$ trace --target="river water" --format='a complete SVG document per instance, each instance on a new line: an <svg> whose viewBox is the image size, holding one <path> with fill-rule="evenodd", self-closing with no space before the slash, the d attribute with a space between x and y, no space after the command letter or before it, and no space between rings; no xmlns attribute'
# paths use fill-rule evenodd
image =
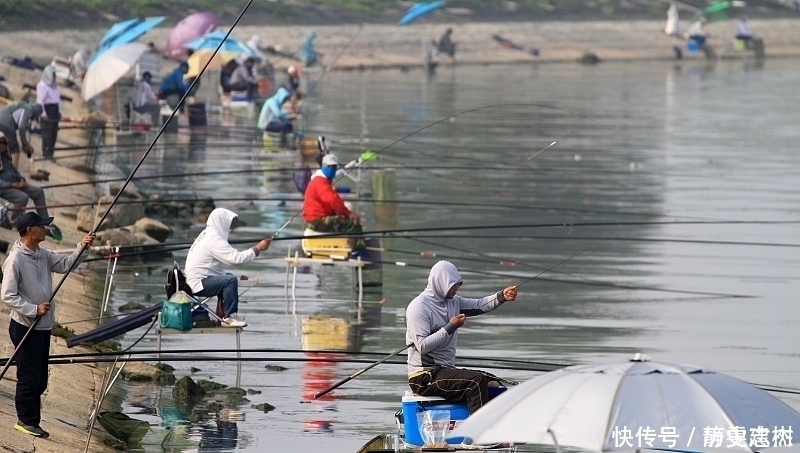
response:
<svg viewBox="0 0 800 453"><path fill-rule="evenodd" d="M419 71L331 72L309 91L306 120L309 135L324 133L343 163L356 158L364 148L379 150L399 138L432 123L451 117L382 151L373 167L394 169L399 203L394 218L377 218L371 202L356 203L368 230L494 226L499 228L425 232L413 239L395 236L383 242L383 260L410 264L384 266L382 294L368 291L361 309L353 301L348 268L307 266L298 274L297 305L286 302L284 257L298 241L276 241L264 256L231 272L249 277L240 311L249 324L241 337L242 348L319 349L388 352L404 345L405 305L425 287L429 267L439 258L454 261L464 276L463 296L481 296L521 282L574 255L584 252L520 288L520 298L488 315L469 319L460 334L459 355L567 364L624 361L640 351L659 361L698 365L758 384L800 388L800 355L797 351L800 209L797 96L791 94L800 66L795 60L768 60L762 65L740 60L716 64L643 62L583 66L567 64L441 68L433 77ZM406 388L404 365L381 365L317 401L312 395L366 365L266 361L241 364L241 387L262 392L247 396L252 402L201 422L176 421L169 388L128 384L131 396L124 410L154 424L187 426L191 437L202 442L200 451L354 451L373 435L394 430L393 415ZM270 198L234 207L249 224L232 238L270 235L300 210L296 191L284 169L298 165L294 153L264 153L251 136L214 127L167 136L139 171L149 174L266 168L264 173L168 179L139 185L150 192L204 196ZM160 300L171 259L183 264L185 251L166 261L119 263L112 307L130 301ZM176 374L204 378L230 385L237 383L235 362L175 362ZM164 349L234 348L233 334L165 336ZM178 226L172 240L191 240L203 225ZM223 118L210 111L209 123L252 124L253 118ZM497 370L498 374L520 381L537 375L532 371ZM296 219L281 234L300 235L303 229ZM136 348L154 349L156 340L151 333ZM250 405L267 402L277 409L265 414ZM775 394L798 410L798 396ZM126 334L123 345L138 339L143 329ZM287 367L282 373L265 369L266 363Z"/></svg>

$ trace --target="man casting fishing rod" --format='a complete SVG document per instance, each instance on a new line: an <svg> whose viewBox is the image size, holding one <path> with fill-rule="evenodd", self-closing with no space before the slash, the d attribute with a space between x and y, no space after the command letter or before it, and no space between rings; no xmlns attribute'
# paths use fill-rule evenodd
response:
<svg viewBox="0 0 800 453"><path fill-rule="evenodd" d="M488 402L488 388L491 380L482 372L456 368L456 348L458 329L465 324L466 317L476 316L493 310L507 301L515 301L517 294L517 286L510 286L496 293L477 299L461 297L457 293L463 281L456 267L448 261L440 261L431 268L426 289L409 304L406 315L407 330L406 335L406 344L410 344L407 361L409 386L414 393L424 396L438 396L450 401L466 401L470 415Z"/></svg>

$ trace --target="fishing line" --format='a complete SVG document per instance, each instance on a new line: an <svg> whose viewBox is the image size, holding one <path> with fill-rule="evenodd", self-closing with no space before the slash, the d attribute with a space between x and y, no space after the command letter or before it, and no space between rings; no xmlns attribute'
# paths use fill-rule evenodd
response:
<svg viewBox="0 0 800 453"><path fill-rule="evenodd" d="M364 28L365 24L366 23L362 23L357 30L346 44L346 45L342 47L340 51L336 54L334 58L329 65L327 65L321 75L314 81L314 85L318 84L330 70L331 68L343 53L354 41Z"/></svg>
<svg viewBox="0 0 800 453"><path fill-rule="evenodd" d="M543 149L527 158L528 162L529 161L546 150L555 145L557 142L571 134L575 132L573 130L566 134L555 141L554 141L545 147Z"/></svg>
<svg viewBox="0 0 800 453"><path fill-rule="evenodd" d="M497 104L487 105L462 111L433 122L411 132L397 139L372 154L376 156L398 143L406 139L434 126L465 114L477 112L483 110L501 107L518 106L548 108L565 112L578 116L605 127L621 135L623 135L614 129L587 116L565 109L558 107L535 103L501 103ZM302 209L293 215L290 219L273 234L272 238L274 238L299 215L302 213ZM334 184L347 176L342 175L331 183Z"/></svg>
<svg viewBox="0 0 800 453"><path fill-rule="evenodd" d="M156 144L158 140L164 132L167 126L177 113L179 109L175 108L170 114L143 155L106 210L93 228L90 234L94 234L96 230L105 220L111 211L116 202L121 196L133 177ZM0 379L1 381L8 369L9 364L17 355L32 331L33 331L40 321L43 316L37 315L26 332L17 345L8 362L0 372ZM248 0L248 2L224 37L220 42L211 57L217 54L244 14L249 7L253 0ZM51 303L62 286L80 259L76 259L72 263L63 276L49 298L48 302ZM182 106L189 94L203 74L211 61L210 58L203 67L197 77L192 82L178 103L178 107ZM82 243L78 257L85 251L88 246Z"/></svg>
<svg viewBox="0 0 800 453"><path fill-rule="evenodd" d="M541 275L545 273L578 256L587 251L585 250L570 257L547 269L532 277L527 279L521 283L514 286L515 289L527 283Z"/></svg>

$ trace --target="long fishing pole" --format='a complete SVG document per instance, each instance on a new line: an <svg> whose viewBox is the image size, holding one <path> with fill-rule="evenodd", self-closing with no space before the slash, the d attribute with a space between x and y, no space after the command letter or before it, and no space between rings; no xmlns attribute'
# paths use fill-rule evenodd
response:
<svg viewBox="0 0 800 453"><path fill-rule="evenodd" d="M343 53L354 41L363 29L366 23L362 23L357 30L346 44L339 51L335 56L331 62L325 68L322 73L314 82L315 85L319 83L330 70L339 58Z"/></svg>
<svg viewBox="0 0 800 453"><path fill-rule="evenodd" d="M176 109L172 111L135 167L102 216L93 228L90 234L94 234L99 226L105 221L111 210L133 178L166 129L168 124L172 121L178 110L182 106L192 90L211 62L210 58L203 67L196 78L191 83L188 90L184 93L179 102ZM5 375L11 362L18 354L21 348L40 321L42 316L38 315L32 322L25 334L17 345L8 362L0 372L0 381ZM80 255L85 251L88 245L82 243L80 251L78 255L78 259L74 260L61 279L49 298L48 303L51 303L62 286L80 259ZM216 55L253 1L254 0L248 0L248 2L224 37L213 52L212 57Z"/></svg>
<svg viewBox="0 0 800 453"><path fill-rule="evenodd" d="M499 103L474 108L462 111L428 124L409 133L397 139L380 149L374 152L373 155L377 156L386 150L408 138L428 129L434 126L465 114L477 112L483 110L502 107L518 106L548 108L566 112L583 118L605 127L615 132L620 135L623 135L614 129L590 117L563 108L537 103ZM293 215L290 219L273 234L272 238L274 238L299 215L303 212L300 210ZM347 175L343 175L334 181L334 183L344 178Z"/></svg>
<svg viewBox="0 0 800 453"><path fill-rule="evenodd" d="M238 349L228 348L226 349L173 349L126 351L94 352L67 354L58 354L50 355L49 359L70 359L104 357L112 357L124 355L132 355L130 356L165 354L169 355L200 354L262 353L312 354L327 355L358 356L385 356L386 352L377 352L363 351L359 352L336 350L279 349L275 348L254 348ZM550 366L554 369L574 365L570 364L489 357L459 356L459 360L474 361L483 361L514 364ZM0 357L0 363L5 363L8 359Z"/></svg>
<svg viewBox="0 0 800 453"><path fill-rule="evenodd" d="M404 351L413 346L413 343L409 343L403 347L391 353L387 356L358 371L343 379L324 390L314 394L314 399L317 399L322 396L339 387L369 370L389 360Z"/></svg>
<svg viewBox="0 0 800 453"><path fill-rule="evenodd" d="M518 288L545 273L578 256L587 251L585 250L570 257L543 271L532 277L527 279L521 283L514 286L515 289Z"/></svg>

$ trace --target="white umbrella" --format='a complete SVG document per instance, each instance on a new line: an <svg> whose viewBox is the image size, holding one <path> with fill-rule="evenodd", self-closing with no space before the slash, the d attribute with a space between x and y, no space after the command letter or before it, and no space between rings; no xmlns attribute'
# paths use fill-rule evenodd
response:
<svg viewBox="0 0 800 453"><path fill-rule="evenodd" d="M677 451L723 451L734 453L760 451L777 446L776 451L789 451L786 447L800 442L800 415L788 406L760 389L731 377L694 367L641 361L633 361L618 364L572 366L537 377L503 393L466 420L452 433L450 437L468 437L476 444L508 442L567 446L595 452L626 451L637 449L661 449Z"/></svg>
<svg viewBox="0 0 800 453"><path fill-rule="evenodd" d="M146 49L146 45L138 42L134 42L113 47L102 54L91 65L87 71L84 79L82 85L81 93L84 100L88 100L101 93L112 86L134 66Z"/></svg>

